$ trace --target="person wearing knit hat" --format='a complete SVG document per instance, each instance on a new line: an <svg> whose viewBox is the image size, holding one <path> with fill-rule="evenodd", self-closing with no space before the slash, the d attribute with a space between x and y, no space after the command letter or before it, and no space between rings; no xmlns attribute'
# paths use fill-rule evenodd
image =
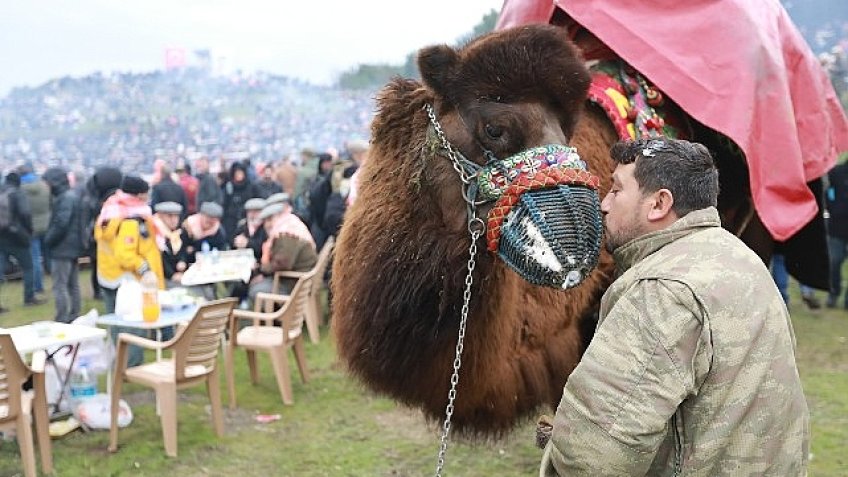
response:
<svg viewBox="0 0 848 477"><path fill-rule="evenodd" d="M150 188L149 184L145 180L138 176L134 175L125 175L122 179L119 189L128 194L139 196L143 194L147 194Z"/></svg>
<svg viewBox="0 0 848 477"><path fill-rule="evenodd" d="M118 287L125 280L146 281L150 280L156 283L160 289L164 289L165 282L161 252L156 240L158 231L152 212L147 202L150 187L146 181L137 175L125 175L121 180L119 190L106 199L94 224L94 237L97 243L97 276L104 302L106 313L114 313ZM132 344L129 348L127 366L139 366L143 361L143 349ZM122 332L143 335L147 333L133 328L111 327L113 342L117 342L117 335Z"/></svg>

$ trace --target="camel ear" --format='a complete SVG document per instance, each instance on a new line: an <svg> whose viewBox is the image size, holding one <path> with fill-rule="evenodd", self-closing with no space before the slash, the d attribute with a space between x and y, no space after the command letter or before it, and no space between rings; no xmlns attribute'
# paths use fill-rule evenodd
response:
<svg viewBox="0 0 848 477"><path fill-rule="evenodd" d="M455 50L447 45L438 45L424 48L419 51L418 58L418 67L425 85L441 96L445 96L448 89L449 80L453 75L455 68L459 61L459 56Z"/></svg>

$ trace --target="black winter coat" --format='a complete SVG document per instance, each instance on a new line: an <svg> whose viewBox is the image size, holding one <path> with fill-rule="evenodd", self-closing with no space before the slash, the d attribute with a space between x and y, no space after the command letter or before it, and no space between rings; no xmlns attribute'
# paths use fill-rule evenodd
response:
<svg viewBox="0 0 848 477"><path fill-rule="evenodd" d="M74 260L84 255L86 251L83 246L83 235L85 231L84 216L81 199L78 193L68 186L66 175L60 179L54 178L45 172L44 179L50 185L53 202L51 216L47 231L44 237L44 244L50 251L50 258Z"/></svg>
<svg viewBox="0 0 848 477"><path fill-rule="evenodd" d="M160 182L153 186L150 197L151 207L164 202L174 202L180 204L182 208L181 218L186 217L188 210L186 194L180 185L175 182L169 177L163 177Z"/></svg>
<svg viewBox="0 0 848 477"><path fill-rule="evenodd" d="M247 179L238 184L231 181L225 184L223 188L224 198L222 223L226 236L227 243L232 242L239 221L245 217L244 205L249 199L259 197L259 193L254 184Z"/></svg>
<svg viewBox="0 0 848 477"><path fill-rule="evenodd" d="M32 217L28 199L26 195L19 187L7 184L2 187L4 191L8 188L13 189L9 193L11 223L10 228L0 231L0 248L11 247L25 247L29 248L32 234Z"/></svg>
<svg viewBox="0 0 848 477"><path fill-rule="evenodd" d="M197 208L199 209L203 202L214 202L223 205L223 193L215 178L209 173L199 174L196 176L199 181L199 187L196 199Z"/></svg>

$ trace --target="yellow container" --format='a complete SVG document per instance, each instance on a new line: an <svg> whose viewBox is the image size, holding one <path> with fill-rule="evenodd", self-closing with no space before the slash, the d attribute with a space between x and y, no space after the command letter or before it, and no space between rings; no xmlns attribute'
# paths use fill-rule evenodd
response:
<svg viewBox="0 0 848 477"><path fill-rule="evenodd" d="M145 290L142 294L142 317L145 322L154 322L158 320L160 316L161 308L158 299L158 291L156 290L149 291Z"/></svg>

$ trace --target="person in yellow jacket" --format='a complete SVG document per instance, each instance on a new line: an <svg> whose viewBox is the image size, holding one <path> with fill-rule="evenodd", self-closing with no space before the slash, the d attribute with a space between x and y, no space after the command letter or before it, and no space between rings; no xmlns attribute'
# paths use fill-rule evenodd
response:
<svg viewBox="0 0 848 477"><path fill-rule="evenodd" d="M105 201L96 222L94 234L97 245L97 278L102 290L106 313L114 313L117 290L123 280L130 279L141 280L145 274L154 274L160 288L164 288L163 264L160 251L156 242L156 229L151 210L147 203L149 186L145 180L137 176L125 175L118 190ZM142 363L143 353L140 347L130 346L127 366L135 366ZM117 327L112 327L113 341L121 331L137 334L144 332L133 329Z"/></svg>

